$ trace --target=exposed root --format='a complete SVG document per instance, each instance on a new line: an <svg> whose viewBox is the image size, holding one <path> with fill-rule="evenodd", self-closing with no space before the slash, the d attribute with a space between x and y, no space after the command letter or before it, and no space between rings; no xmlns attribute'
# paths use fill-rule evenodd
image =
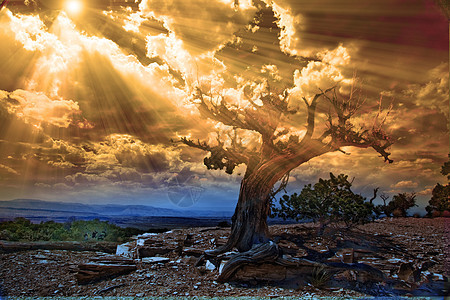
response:
<svg viewBox="0 0 450 300"><path fill-rule="evenodd" d="M361 264L331 263L323 263L305 259L298 258L284 257L281 250L275 242L270 242L256 245L249 251L236 254L223 265L218 280L222 282L233 281L253 280L260 281L280 281L296 279L302 281L307 281L313 274L319 268L326 271L330 276L343 271L348 270L361 271L370 274L372 278L377 281L381 281L385 278L382 272L367 265Z"/></svg>
<svg viewBox="0 0 450 300"><path fill-rule="evenodd" d="M270 242L262 244L255 245L251 250L237 254L227 262L223 268L218 280L223 282L228 280L235 272L238 269L243 265L253 263L258 264L266 262L272 262L276 260L280 255L280 251L277 245L271 241Z"/></svg>

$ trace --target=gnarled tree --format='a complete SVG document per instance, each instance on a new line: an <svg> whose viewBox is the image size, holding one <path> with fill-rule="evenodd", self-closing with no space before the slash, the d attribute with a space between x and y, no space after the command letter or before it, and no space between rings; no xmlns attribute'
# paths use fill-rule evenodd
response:
<svg viewBox="0 0 450 300"><path fill-rule="evenodd" d="M233 128L234 133L230 135L231 142L227 143L218 138L217 144L211 145L204 141L181 138L182 143L211 153L203 160L208 169L222 169L231 174L237 165L246 164L246 170L241 182L238 202L232 220L231 235L225 245L209 253L214 254L223 253L235 247L241 252L250 250L254 245L266 242L270 239L267 222L274 188L277 183L286 184L289 172L308 161L329 152L342 151L342 147L351 146L361 148L374 148L386 161L391 162L387 149L392 143L381 127L383 120L370 128L357 128L352 122L352 118L363 103L353 98L354 92L345 97L338 92L336 86L325 90L320 90L311 98L302 97L306 124L302 134L296 134L284 127L287 120L299 113L301 108L293 109L289 102L293 100L287 89L280 91L275 89L265 80L262 89L243 92L242 101L247 101L248 105L233 104L221 95L213 95L198 88L193 96L193 102L197 104L201 114L205 117ZM260 148L254 149L244 146L239 135L245 131L253 131L260 135ZM319 101L323 101L321 111L327 113L326 124L316 125L317 108Z"/></svg>

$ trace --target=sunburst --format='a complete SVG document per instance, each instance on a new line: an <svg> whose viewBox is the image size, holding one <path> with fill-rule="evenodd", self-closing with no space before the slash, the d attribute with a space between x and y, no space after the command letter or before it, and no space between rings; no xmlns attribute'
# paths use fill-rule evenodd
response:
<svg viewBox="0 0 450 300"><path fill-rule="evenodd" d="M83 9L83 5L82 1L78 0L67 0L64 5L64 9L68 14L72 16L76 16L80 14L81 13Z"/></svg>

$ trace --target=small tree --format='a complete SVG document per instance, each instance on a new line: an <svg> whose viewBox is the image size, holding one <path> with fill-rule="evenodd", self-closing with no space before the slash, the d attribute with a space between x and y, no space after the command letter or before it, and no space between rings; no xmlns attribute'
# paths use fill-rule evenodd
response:
<svg viewBox="0 0 450 300"><path fill-rule="evenodd" d="M320 178L318 182L313 186L309 184L305 186L299 195L295 193L291 196L285 195L279 200L280 208L273 208L274 214L285 219L290 218L298 221L304 219L311 219L315 222L319 222L320 225L319 234L322 234L324 229L328 224L338 222L344 222L348 228L355 224L360 224L369 222L373 220L374 205L370 202L366 202L364 197L354 193L351 189L352 183L348 181L348 176L343 174L338 175L337 177L330 173L330 179L326 180Z"/></svg>
<svg viewBox="0 0 450 300"><path fill-rule="evenodd" d="M387 217L390 217L391 215L391 211L389 210L387 201L389 198L389 196L385 194L381 194L380 197L383 200L383 204L375 206L374 211L377 216L379 216L384 213Z"/></svg>
<svg viewBox="0 0 450 300"><path fill-rule="evenodd" d="M429 204L426 208L427 214L430 216L437 215L441 215L446 211L450 211L450 184L448 184L444 186L438 183L434 188L432 192L432 196L430 200L429 199Z"/></svg>
<svg viewBox="0 0 450 300"><path fill-rule="evenodd" d="M432 197L429 201L429 205L426 208L427 213L430 217L434 214L441 215L446 211L450 211L450 183L448 183L445 186L438 183L434 188L432 192ZM449 155L449 159L441 168L441 174L445 176L450 180L450 153Z"/></svg>
<svg viewBox="0 0 450 300"><path fill-rule="evenodd" d="M387 206L387 215L391 215L391 214L395 217L405 217L407 216L407 212L411 207L418 206L414 203L416 202L416 197L415 193L401 193L394 196Z"/></svg>

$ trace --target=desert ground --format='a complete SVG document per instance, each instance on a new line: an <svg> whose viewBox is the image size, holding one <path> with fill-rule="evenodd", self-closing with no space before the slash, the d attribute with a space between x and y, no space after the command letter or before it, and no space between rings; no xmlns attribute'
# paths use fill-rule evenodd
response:
<svg viewBox="0 0 450 300"><path fill-rule="evenodd" d="M316 235L317 228L314 224L276 225L270 226L271 233L285 257L300 258L322 262L344 262L351 265L364 264L381 271L384 279L376 280L352 269L321 278L314 278L300 284L294 280L273 280L273 274L268 274L268 280L253 279L244 277L228 282L218 282L219 266L201 256L204 250L211 249L223 243L229 234L229 228L215 227L183 229L177 229L165 233L145 235L135 238L129 245L136 245L130 250L128 259L111 253L95 251L48 250L37 249L24 251L14 251L1 248L0 261L0 296L43 297L49 296L72 297L173 297L187 298L206 297L235 297L244 296L269 298L286 297L336 297L353 298L373 296L443 296L448 294L450 271L449 252L450 218L386 218L348 230L341 228L329 228L321 238ZM125 263L134 266L125 272L89 279L90 273L85 269L86 265L100 263L105 261Z"/></svg>

